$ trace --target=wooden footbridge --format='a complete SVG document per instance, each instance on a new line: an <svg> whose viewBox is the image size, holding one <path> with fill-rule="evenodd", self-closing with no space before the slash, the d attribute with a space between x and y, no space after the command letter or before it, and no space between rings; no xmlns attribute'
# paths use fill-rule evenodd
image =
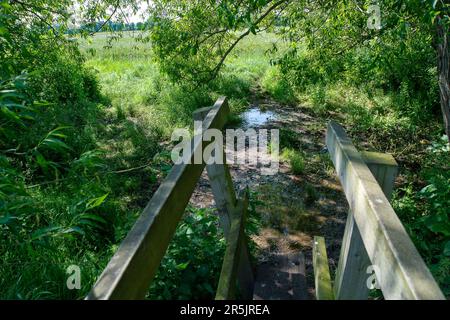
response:
<svg viewBox="0 0 450 320"><path fill-rule="evenodd" d="M330 274L324 238L315 236L313 250L316 295L316 299L367 299L369 292L367 268L375 271L377 281L386 299L445 299L434 279L413 244L389 202L398 166L390 155L376 153L358 152L339 123L329 122L326 140L328 149L343 187L350 209L348 215L337 273L333 281ZM227 245L215 299L252 299L256 282L266 279L259 279L251 262L247 239L244 228L248 203L248 190L242 190L237 197L227 164L194 164L195 154L201 153L210 142L193 139L191 143L190 163L176 164L153 196L86 298L90 299L143 299L166 251L198 181L205 167L209 178ZM194 118L203 121L203 129L223 129L229 115L228 101L224 97L218 99L213 107L201 109L194 114Z"/></svg>

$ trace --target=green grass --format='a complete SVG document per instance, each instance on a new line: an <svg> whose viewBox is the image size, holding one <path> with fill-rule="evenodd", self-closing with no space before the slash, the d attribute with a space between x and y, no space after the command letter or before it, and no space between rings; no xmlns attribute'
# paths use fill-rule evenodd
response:
<svg viewBox="0 0 450 320"><path fill-rule="evenodd" d="M303 173L305 168L305 161L304 157L302 153L294 149L285 148L282 152L281 155L281 159L282 159L289 162L291 169L293 173L299 175Z"/></svg>
<svg viewBox="0 0 450 320"><path fill-rule="evenodd" d="M274 98L274 99L283 104L294 105L297 101L294 92L289 84L282 76L278 68L272 66L266 70L265 74L261 79L261 87Z"/></svg>

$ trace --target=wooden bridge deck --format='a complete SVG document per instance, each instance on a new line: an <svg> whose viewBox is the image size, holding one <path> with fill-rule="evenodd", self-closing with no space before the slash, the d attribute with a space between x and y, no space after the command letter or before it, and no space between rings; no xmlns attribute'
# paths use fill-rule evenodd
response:
<svg viewBox="0 0 450 320"><path fill-rule="evenodd" d="M278 254L271 257L270 261L259 264L256 269L256 275L253 298L255 300L307 300L308 298L306 281L305 260L303 253L287 253L283 254Z"/></svg>

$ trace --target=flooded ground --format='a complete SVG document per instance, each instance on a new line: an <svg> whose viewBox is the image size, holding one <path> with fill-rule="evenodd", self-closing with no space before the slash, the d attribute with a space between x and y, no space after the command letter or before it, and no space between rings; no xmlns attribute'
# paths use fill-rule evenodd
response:
<svg viewBox="0 0 450 320"><path fill-rule="evenodd" d="M278 115L275 112L267 110L264 111L259 108L253 105L250 109L241 114L242 122L242 126L248 128L256 128L261 127L266 125L272 121L278 119Z"/></svg>

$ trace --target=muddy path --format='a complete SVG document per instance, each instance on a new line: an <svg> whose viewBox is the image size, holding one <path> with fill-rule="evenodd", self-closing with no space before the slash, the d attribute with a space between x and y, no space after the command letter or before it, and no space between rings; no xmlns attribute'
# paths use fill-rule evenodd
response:
<svg viewBox="0 0 450 320"><path fill-rule="evenodd" d="M289 164L281 160L278 173L271 175L263 175L260 167L247 164L229 165L236 191L248 186L251 192L251 199L255 205L257 215L261 226L258 233L251 236L256 246L256 257L257 271L262 275L277 267L287 257L301 253L305 268L305 294L279 294L275 292L263 297L273 299L314 299L314 281L312 261L312 251L313 237L317 235L325 237L330 267L333 275L337 266L348 206L325 147L326 120L313 117L306 107L281 105L256 88L252 98L252 102L247 111L241 115L243 121L233 128L249 129L280 129L281 148L291 148L302 152L304 160L304 171L300 174L293 174ZM205 170L191 199L191 204L197 207L214 207L214 201ZM278 284L287 293L291 284L286 288Z"/></svg>

